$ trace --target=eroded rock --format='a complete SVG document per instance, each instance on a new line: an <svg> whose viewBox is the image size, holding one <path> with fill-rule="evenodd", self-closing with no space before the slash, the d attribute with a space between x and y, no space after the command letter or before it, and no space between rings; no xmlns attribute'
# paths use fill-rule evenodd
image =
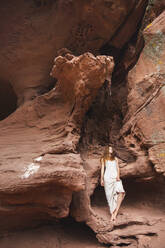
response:
<svg viewBox="0 0 165 248"><path fill-rule="evenodd" d="M147 0L140 1L130 0L126 3L121 0L106 1L108 0L91 1L73 0L74 1L63 0L55 1L49 0L45 1L41 0L30 0L27 2L17 0L14 5L11 1L7 0L1 4L0 12L1 20L0 26L1 34L0 47L2 48L0 54L0 79L11 84L17 97L17 105L19 106L25 102L31 100L37 96L42 94L53 87L54 81L49 74L53 64L53 60L57 55L57 51L65 46L73 53L79 55L85 52L91 52L95 55L99 55L101 47L105 44L112 46L121 47L127 42L136 29L137 25L144 14ZM124 39L119 38L124 32ZM131 28L127 28L130 23L131 18Z"/></svg>
<svg viewBox="0 0 165 248"><path fill-rule="evenodd" d="M156 152L155 156L159 156L159 151L153 148L156 144L158 148L160 144L163 150L165 139L165 134L164 125L165 121L164 116L165 116L164 107L164 84L165 76L164 72L165 68L163 62L165 58L164 35L165 12L164 12L156 19L155 19L151 26L144 31L144 36L146 44L136 65L131 71L128 76L128 91L129 91L127 103L128 103L128 111L124 119L124 124L120 133L124 135L124 139L127 144L130 148L133 143L131 150L136 150L137 148L137 153L143 151L150 161L154 163L154 159L150 159L155 151ZM151 148L152 154L147 155Z"/></svg>
<svg viewBox="0 0 165 248"><path fill-rule="evenodd" d="M86 185L86 173L81 156L77 151L77 145L79 141L83 119L85 114L95 97L99 89L105 81L107 76L112 74L114 63L112 57L104 56L95 56L90 53L86 53L77 57L71 55L59 56L55 59L55 63L51 75L57 78L57 83L55 88L20 107L6 119L0 122L1 134L0 133L1 147L1 152L0 167L1 173L0 178L1 218L1 230L8 228L20 227L35 223L46 219L66 217L69 213L69 209L73 192L79 192L85 189ZM22 219L28 220L20 223L17 219L19 213ZM11 219L10 224L6 222L6 218ZM34 217L38 211L38 218Z"/></svg>
<svg viewBox="0 0 165 248"><path fill-rule="evenodd" d="M120 78L111 86L111 77L114 65L112 57L96 55L106 47L112 48L119 54L137 28L143 15L147 1L131 1L126 4L122 1L102 2L60 1L56 2L48 1L29 1L24 8L23 3L19 7L13 22L9 22L15 35L11 33L9 45L6 37L0 41L5 43L7 54L2 53L2 66L0 70L2 81L8 83L13 86L18 98L18 104L25 103L12 114L0 123L1 156L0 161L0 231L17 229L38 224L45 221L63 218L70 214L77 221L83 221L94 231L99 241L115 247L125 246L141 248L147 246L154 248L158 242L161 248L164 229L164 150L164 57L164 12L149 26L144 31L145 46L141 34L136 44L136 38L127 44L127 48L123 52L121 71L123 66L124 77L136 61L143 46L144 48L136 65L129 74L127 83ZM111 142L119 158L119 164L121 171L121 176L127 195L115 224L111 223L109 212L103 188L100 190L100 160L105 144ZM28 35L24 37L25 29L32 34L33 41L28 42ZM4 5L4 13L10 5L8 1ZM57 18L61 19L61 25L65 26L65 30L61 29ZM71 15L72 8L76 9L77 16ZM55 87L47 91L53 81ZM35 20L31 27L29 17ZM19 46L17 41L19 32L20 38ZM15 25L19 16L19 26ZM62 51L58 49L62 47L67 47ZM44 29L36 29L41 25ZM25 17L26 22L20 22ZM56 38L53 36L56 29ZM53 68L53 60L56 55ZM25 68L19 68L23 64ZM78 55L73 55L71 51ZM47 42L50 37L50 43Z"/></svg>

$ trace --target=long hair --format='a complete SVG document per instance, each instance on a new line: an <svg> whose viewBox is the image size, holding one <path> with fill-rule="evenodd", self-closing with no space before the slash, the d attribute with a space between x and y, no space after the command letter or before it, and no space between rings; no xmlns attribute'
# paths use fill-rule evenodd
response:
<svg viewBox="0 0 165 248"><path fill-rule="evenodd" d="M113 150L111 154L109 151L109 147L108 145L105 149L104 153L101 159L105 160L103 161L110 160L114 160L115 158L116 153L115 153Z"/></svg>

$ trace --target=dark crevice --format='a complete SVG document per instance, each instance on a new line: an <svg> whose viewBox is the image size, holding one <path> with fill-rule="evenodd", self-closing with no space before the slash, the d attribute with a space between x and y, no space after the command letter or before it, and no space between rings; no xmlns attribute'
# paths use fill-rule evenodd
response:
<svg viewBox="0 0 165 248"><path fill-rule="evenodd" d="M130 246L130 242L128 243L121 243L117 244L117 247L129 247ZM132 244L131 245L132 247ZM112 246L112 248L113 248L113 247Z"/></svg>
<svg viewBox="0 0 165 248"><path fill-rule="evenodd" d="M0 233L0 236L1 240L5 237L6 239L8 235L10 239L11 236L17 235L21 235L33 231L33 233L37 233L45 228L46 232L51 230L57 237L59 241L63 238L64 238L70 242L73 237L73 239L72 243L74 241L82 242L86 246L90 239L90 243L96 246L96 247L100 244L96 238L96 236L93 230L88 226L87 226L85 222L79 222L75 221L73 217L69 215L67 217L59 219L55 219L55 217L52 221L51 219L43 221L42 223L39 223L32 227L25 227L27 228L22 227L20 231L20 229L16 229L9 232L7 232L7 236L5 233ZM107 245L102 244L102 247L107 247Z"/></svg>
<svg viewBox="0 0 165 248"><path fill-rule="evenodd" d="M99 244L98 240L96 239L96 235L94 231L87 225L86 224L84 221L80 222L75 221L74 218L70 215L69 215L65 218L60 219L60 223L63 227L64 232L70 233L72 236L73 232L79 236L81 239L81 235L84 233L92 242L92 240L97 244ZM107 247L107 245L106 244L102 244L103 247Z"/></svg>
<svg viewBox="0 0 165 248"><path fill-rule="evenodd" d="M131 128L130 128L124 133L125 135L126 136L131 134Z"/></svg>
<svg viewBox="0 0 165 248"><path fill-rule="evenodd" d="M144 235L148 236L158 236L158 234L153 232L150 232Z"/></svg>
<svg viewBox="0 0 165 248"><path fill-rule="evenodd" d="M137 237L133 235L130 235L126 237L127 236L124 236L120 235L121 238L124 239L130 238L134 240L137 240Z"/></svg>
<svg viewBox="0 0 165 248"><path fill-rule="evenodd" d="M153 167L155 167L154 163L150 160L148 160L149 165L152 167L155 172L155 168Z"/></svg>
<svg viewBox="0 0 165 248"><path fill-rule="evenodd" d="M142 141L141 140L135 133L133 136L137 141L138 143Z"/></svg>
<svg viewBox="0 0 165 248"><path fill-rule="evenodd" d="M133 62L131 61L129 68L125 68L123 61L125 54L125 52L128 48L129 44L131 44L136 48L139 36L139 32L141 25L142 17L138 24L138 26L135 32L130 39L124 46L121 50L113 46L109 42L103 45L100 49L100 54L103 55L113 56L115 65L112 75L111 86L112 94L108 96L108 88L106 82L98 93L98 95L88 111L85 116L78 147L77 149L80 151L80 147L86 146L86 150L88 148L88 144L92 145L94 139L96 144L97 143L102 146L108 145L111 139L110 134L111 126L113 122L113 116L117 114L120 117L121 121L124 120L128 108L127 103L127 99L128 91L124 94L122 101L122 106L118 106L115 101L116 97L116 91L121 89L117 86L119 85L122 87L127 87L127 78L128 72L135 64L141 52L144 45L144 42L140 44L140 49L136 49L134 56ZM129 151L125 146L121 144L121 140L118 140L115 145L117 147L122 146L121 149L125 149L127 154L129 154L127 160L136 161L135 155L133 151ZM93 130L89 130L89 124L87 123L93 123ZM100 125L101 120L103 124L104 122L104 127ZM125 160L125 154L122 159ZM123 111L123 107L124 105L124 113ZM104 135L102 132L104 129ZM127 131L131 133L131 130ZM107 122L109 124L106 126Z"/></svg>
<svg viewBox="0 0 165 248"><path fill-rule="evenodd" d="M102 52L104 51L106 46L109 44L111 44L111 41L120 33L120 29L121 31L123 27L126 23L128 19L136 7L137 3L135 1L134 4L127 15L125 19L119 27L115 32L108 42L101 47L100 51ZM116 49L118 48L113 47L114 49L113 48L111 52L112 57L115 53L115 56L118 54L113 52L115 51L115 48ZM120 52L119 48L118 50L116 50L117 51L120 53Z"/></svg>
<svg viewBox="0 0 165 248"><path fill-rule="evenodd" d="M0 121L6 118L17 109L17 97L13 88L10 82L0 79Z"/></svg>
<svg viewBox="0 0 165 248"><path fill-rule="evenodd" d="M148 144L150 143L146 144L142 143L144 144L140 144L140 147L144 150L146 150L148 156L148 149L152 147L154 145L152 144Z"/></svg>
<svg viewBox="0 0 165 248"><path fill-rule="evenodd" d="M133 206L137 208L138 208L139 204L142 206L146 204L154 209L154 208L158 208L164 210L165 199L163 198L162 198L165 192L164 187L165 181L161 182L160 177L157 180L153 181L139 181L141 182L136 181L136 177L134 178L120 178L122 179L122 183L126 193L125 197L122 203L121 208L121 210L123 205L125 209L128 206ZM91 200L91 206L100 208L103 207L108 206L105 193L104 188L99 184L95 189L93 193L90 198ZM144 223L139 221L130 221L130 224L128 221L127 225L123 224L122 223L121 227L116 226L115 229L122 228L123 228L130 225L147 225L147 222ZM160 199L162 199L161 203ZM161 186L161 191L160 189Z"/></svg>
<svg viewBox="0 0 165 248"><path fill-rule="evenodd" d="M73 106L70 112L69 116L71 116L75 109L76 105L76 98L73 105Z"/></svg>
<svg viewBox="0 0 165 248"><path fill-rule="evenodd" d="M79 142L77 146L77 150L80 152L81 148L85 145L86 146L93 143L93 139L97 140L98 144L102 145L109 144L109 127L108 123L110 123L112 119L111 107L110 102L111 101L110 96L109 82L106 80L105 81L101 88L100 88L96 97L92 103L90 107L86 113L83 122L81 130L81 134ZM89 131L88 129L88 125L89 121L93 123L93 129ZM103 125L104 123L104 130L99 126ZM90 135L87 134L90 132Z"/></svg>
<svg viewBox="0 0 165 248"><path fill-rule="evenodd" d="M137 225L142 226L143 225L147 225L142 222L136 221L128 221L128 223L123 224L115 226L114 226L113 230L122 229L123 229L129 226Z"/></svg>
<svg viewBox="0 0 165 248"><path fill-rule="evenodd" d="M48 92L53 89L56 85L57 83L57 79L56 79L52 80L52 81L48 86L40 87L42 88L38 89L37 94L40 95L44 94Z"/></svg>
<svg viewBox="0 0 165 248"><path fill-rule="evenodd" d="M110 41L109 41L100 48L100 54L103 55L113 56L115 64L115 66L112 75L112 84L117 84L126 83L127 76L129 71L133 68L139 58L142 51L144 47L145 43L143 38L142 35L140 36L142 22L144 17L146 7L147 7L147 3L144 9L144 13L143 13L141 18L138 23L137 26L136 30L125 45L121 48L123 49L116 48L115 46L112 46ZM131 59L132 59L132 61L128 67L129 68L125 68L123 61L124 60L125 52L130 44L134 47L136 51ZM126 20L127 22L127 17ZM138 47L137 45L138 43Z"/></svg>

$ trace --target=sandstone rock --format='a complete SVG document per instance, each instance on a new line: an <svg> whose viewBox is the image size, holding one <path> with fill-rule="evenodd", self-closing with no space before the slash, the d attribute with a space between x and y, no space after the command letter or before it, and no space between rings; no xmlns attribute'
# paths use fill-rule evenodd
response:
<svg viewBox="0 0 165 248"><path fill-rule="evenodd" d="M165 158L165 145L164 143L160 143L155 145L149 149L149 158L154 165L154 167L157 173L163 174L164 177L165 175L165 162L164 164Z"/></svg>
<svg viewBox="0 0 165 248"><path fill-rule="evenodd" d="M100 54L100 49L106 44L111 45L111 40L113 40L113 46L118 46L117 42L123 40L119 47L122 47L136 30L137 24L144 14L146 3L148 1L140 1L130 0L126 3L121 0L106 1L108 0L90 1L75 0L71 1L64 0L56 1L49 0L45 1L39 0L30 0L27 2L17 0L14 5L11 1L7 0L1 4L0 12L1 20L0 28L1 32L1 39L0 44L1 48L0 57L0 82L4 89L6 96L9 92L5 90L6 83L12 86L14 90L13 95L14 99L14 94L18 97L11 102L11 106L16 104L19 106L28 100L30 100L53 87L54 81L49 74L53 64L53 60L57 55L59 49L65 47L75 54L79 55L85 52L91 52L96 55ZM124 40L119 37L127 30L127 34ZM132 27L127 28L131 18ZM15 109L9 106L9 112ZM2 102L6 103L5 97Z"/></svg>
<svg viewBox="0 0 165 248"><path fill-rule="evenodd" d="M126 21L115 36L113 37L111 41L111 45L118 48L122 48L130 39L134 33L135 28L137 30L138 25L141 20L143 16L147 5L147 1L146 1L141 0L137 2L137 4L132 12L128 17ZM122 36L122 40L121 38Z"/></svg>
<svg viewBox="0 0 165 248"><path fill-rule="evenodd" d="M0 230L4 230L10 228L32 225L47 219L60 218L68 216L73 192L79 192L86 189L86 172L83 166L83 162L80 155L77 151L77 147L80 137L82 123L85 114L95 97L99 89L103 84L108 74L112 74L114 64L112 57L104 56L95 56L90 53L86 53L77 57L72 55L58 56L55 60L55 64L52 70L51 75L57 78L57 84L51 91L35 98L33 101L27 102L19 108L7 118L0 122L1 133L0 134L0 145L1 151L0 168L1 172L0 176L1 220ZM26 221L21 222L17 220L18 216ZM6 218L10 219L10 223L6 222Z"/></svg>
<svg viewBox="0 0 165 248"><path fill-rule="evenodd" d="M156 19L155 19L151 26L144 30L145 46L136 65L130 72L128 76L128 96L127 100L128 106L128 110L123 122L125 123L120 133L124 135L124 139L128 146L133 147L129 149L136 150L138 154L138 146L139 148L139 153L142 148L147 157L147 151L155 151L153 146L161 144L161 149L163 149L165 138L164 124L165 122L164 115L165 117L164 106L164 79L165 81L164 72L165 68L163 62L165 58L164 35L165 29L164 25L165 21L165 12L164 12ZM149 161L154 161L154 159L150 159L151 153L148 157ZM156 154L160 153L157 149Z"/></svg>
<svg viewBox="0 0 165 248"><path fill-rule="evenodd" d="M146 42L145 46L136 66L129 72L127 85L112 85L112 95L109 97L105 87L94 102L86 117L86 121L84 125L81 147L81 152L87 173L87 185L88 195L85 190L81 195L73 193L72 211L72 216L78 221L84 220L94 231L99 241L115 247L123 245L133 247L144 247L146 246L153 247L157 244L152 241L157 240L162 248L163 248L163 237L159 236L161 232L159 227L164 225L161 219L158 218L159 214L156 214L155 223L152 217L156 209L160 209L160 216L164 216L163 206L164 202L164 179L158 175L163 175L164 171L163 160L160 161L156 156L161 144L161 154L163 153L164 135L155 135L154 142L150 141L150 134L157 123L157 129L162 130L164 125L163 118L164 116L163 97L159 92L162 86L163 78L164 64L161 64L157 71L154 66L155 62L149 58L144 58L145 49L150 45ZM103 151L100 144L108 142L108 136L115 150L119 156L121 176L125 180L124 185L127 193L123 210L123 214L118 216L118 221L114 225L109 221L108 208L105 208L106 201L103 197L104 192L99 187L99 175L100 169L98 161ZM160 16L154 23L156 32L159 26L163 31L164 21L161 19L165 17ZM123 109L124 118L122 119L120 112L124 102L124 96L127 96L128 109ZM144 34L145 39L150 36L150 31L148 28ZM150 112L145 110L148 105L152 103L154 99ZM153 71L153 67L155 71L153 76L147 73L149 69ZM130 177L132 179L131 183L127 186ZM90 206L90 214L87 210L87 206ZM140 214L146 208L147 212ZM161 47L163 56L164 47ZM128 189L132 190L131 195ZM160 44L164 44L160 39ZM135 180L138 183L134 185ZM79 208L80 202L82 206ZM145 64L142 60L145 59ZM154 36L154 30L152 35Z"/></svg>
<svg viewBox="0 0 165 248"><path fill-rule="evenodd" d="M4 16L8 9L13 10L6 22L5 27L11 27L10 40L6 31L2 36L1 42L4 47L4 52L0 55L1 63L0 75L3 95L7 92L11 95L9 103L0 118L4 118L15 109L17 110L0 123L0 173L0 231L20 230L26 227L36 226L48 221L56 221L70 215L78 222L86 223L94 232L98 240L113 247L127 246L140 248L147 246L163 248L164 222L164 175L165 175L163 154L164 150L164 63L164 12L153 23L144 30L144 41L141 33L137 38L138 29L143 16L147 1L130 1L126 3L122 1L64 1L31 1L14 6L7 1L3 6L2 11ZM105 196L104 188L100 188L100 157L103 153L104 146L110 142L119 158L119 164L124 187L126 191L126 197L115 223L110 222L110 215ZM97 55L106 51L105 47L109 49L106 53L115 54L115 60L121 65L114 70L113 57ZM135 67L130 71L127 82L126 74L140 57ZM16 97L20 106L16 108ZM72 14L74 8L77 15ZM6 100L3 96L2 103ZM112 71L113 78L111 83Z"/></svg>
<svg viewBox="0 0 165 248"><path fill-rule="evenodd" d="M153 22L155 18L156 19L165 9L165 0L149 0L148 2L148 6L147 6L143 21L142 26L141 28L143 29L145 28Z"/></svg>

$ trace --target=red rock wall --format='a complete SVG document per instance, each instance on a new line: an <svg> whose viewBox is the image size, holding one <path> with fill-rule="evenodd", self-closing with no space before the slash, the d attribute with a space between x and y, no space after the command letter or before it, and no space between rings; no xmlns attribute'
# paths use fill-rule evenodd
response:
<svg viewBox="0 0 165 248"><path fill-rule="evenodd" d="M13 5L9 0L1 4L0 14L2 35L0 43L4 50L0 52L0 86L1 91L0 142L0 233L31 227L35 227L48 221L56 221L71 216L78 222L84 222L93 230L99 242L116 247L124 246L139 247L164 248L163 234L164 230L164 198L165 170L164 166L165 142L164 74L165 48L165 11L160 14L150 25L145 26L150 14L145 12L147 1L87 1L30 1L26 2L19 0ZM120 173L126 193L125 197L115 224L110 221L110 215L105 196L104 188L100 186L100 157L103 153L105 146L110 142L119 159Z"/></svg>

